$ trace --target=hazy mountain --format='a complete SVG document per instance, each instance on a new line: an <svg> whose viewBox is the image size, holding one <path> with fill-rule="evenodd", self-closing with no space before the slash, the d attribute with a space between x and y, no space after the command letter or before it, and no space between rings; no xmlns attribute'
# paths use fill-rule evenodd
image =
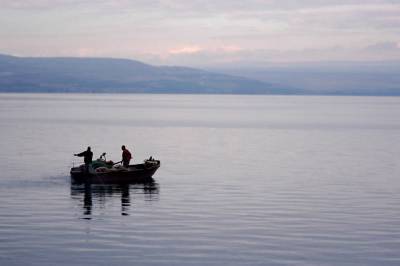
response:
<svg viewBox="0 0 400 266"><path fill-rule="evenodd" d="M297 94L342 95L400 95L400 62L396 61L389 62L384 60L383 62L322 62L275 64L264 66L253 67L249 66L230 67L226 66L210 68L210 71L216 71L232 75L239 75L245 77L275 84L279 84L283 87L289 87L296 88Z"/></svg>
<svg viewBox="0 0 400 266"><path fill-rule="evenodd" d="M132 60L103 58L29 58L0 55L0 92L132 92L155 93L227 93L248 94L293 93L292 90L251 79L224 74L219 74L192 68L180 67L153 66Z"/></svg>
<svg viewBox="0 0 400 266"><path fill-rule="evenodd" d="M208 71L193 68L183 67L153 66L135 60L102 58L45 58L17 57L5 55L0 55L0 92L117 92L150 93L221 93L244 94L308 94L331 95L400 95L400 62L337 62L285 64L273 64L261 67L254 67L237 65L233 67L219 67L209 68Z"/></svg>

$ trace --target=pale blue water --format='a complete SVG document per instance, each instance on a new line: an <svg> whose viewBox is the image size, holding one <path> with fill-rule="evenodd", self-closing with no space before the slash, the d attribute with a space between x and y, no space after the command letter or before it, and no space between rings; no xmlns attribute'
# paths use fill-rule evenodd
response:
<svg viewBox="0 0 400 266"><path fill-rule="evenodd" d="M0 94L0 265L400 265L400 98L370 97L235 96L197 95L126 95ZM96 158L105 151L110 159L119 160L123 143L131 150L137 163L151 155L161 160L162 166L154 177L155 185L101 186L84 187L70 184L69 168L80 160L71 156L91 145Z"/></svg>

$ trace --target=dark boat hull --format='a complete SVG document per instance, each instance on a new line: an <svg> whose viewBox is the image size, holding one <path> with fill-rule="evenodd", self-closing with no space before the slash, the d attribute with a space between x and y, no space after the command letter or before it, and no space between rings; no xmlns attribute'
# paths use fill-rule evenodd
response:
<svg viewBox="0 0 400 266"><path fill-rule="evenodd" d="M156 163L148 164L143 164L131 165L126 169L121 169L113 171L103 172L86 172L83 166L77 167L73 167L70 172L72 181L75 183L82 183L105 184L119 184L140 183L144 183L153 181L152 177L157 170L160 166L160 161L153 161Z"/></svg>

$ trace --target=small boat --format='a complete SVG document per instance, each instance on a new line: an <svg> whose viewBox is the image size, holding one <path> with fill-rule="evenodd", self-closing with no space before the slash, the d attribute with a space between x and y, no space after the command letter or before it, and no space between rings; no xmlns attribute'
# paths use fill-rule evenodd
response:
<svg viewBox="0 0 400 266"><path fill-rule="evenodd" d="M111 161L107 161L101 157L96 160L90 165L88 170L86 170L86 166L83 164L77 167L72 167L70 171L71 176L71 180L75 183L111 184L132 183L144 183L153 181L152 177L160 166L160 161L156 160L151 157L148 159L144 160L144 163L140 164L129 165L128 167L124 167L121 165L116 165Z"/></svg>

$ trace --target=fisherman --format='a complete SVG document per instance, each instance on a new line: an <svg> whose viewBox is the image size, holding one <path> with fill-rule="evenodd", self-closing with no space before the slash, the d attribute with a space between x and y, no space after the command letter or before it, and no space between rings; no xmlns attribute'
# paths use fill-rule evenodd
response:
<svg viewBox="0 0 400 266"><path fill-rule="evenodd" d="M122 162L124 167L128 168L129 164L130 161L132 157L130 151L126 149L125 145L121 145L123 146L121 148L123 152L122 153Z"/></svg>
<svg viewBox="0 0 400 266"><path fill-rule="evenodd" d="M88 174L89 170L89 167L92 162L93 154L90 147L91 146L87 147L87 150L77 154L73 154L75 155L73 156L84 157L85 169L85 170Z"/></svg>

